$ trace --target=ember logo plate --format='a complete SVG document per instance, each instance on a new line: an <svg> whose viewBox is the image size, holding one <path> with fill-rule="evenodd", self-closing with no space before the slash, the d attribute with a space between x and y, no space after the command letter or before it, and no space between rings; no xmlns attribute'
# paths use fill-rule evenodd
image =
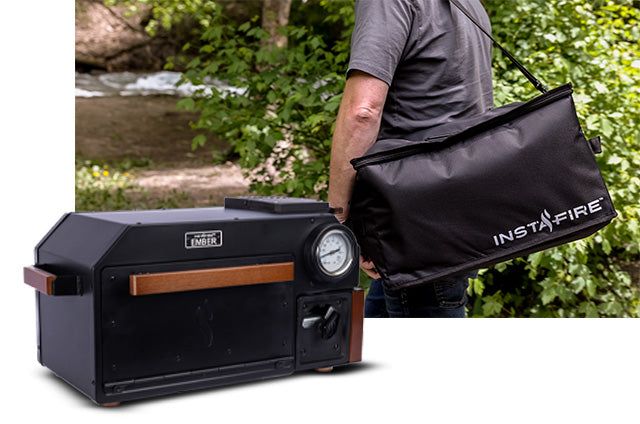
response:
<svg viewBox="0 0 640 424"><path fill-rule="evenodd" d="M185 233L185 247L186 249L219 247L222 246L222 230L212 230L208 231L189 232Z"/></svg>

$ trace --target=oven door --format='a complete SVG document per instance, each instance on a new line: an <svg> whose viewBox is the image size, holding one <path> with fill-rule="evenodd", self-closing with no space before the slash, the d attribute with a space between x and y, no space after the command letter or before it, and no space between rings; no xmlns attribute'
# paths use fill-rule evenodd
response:
<svg viewBox="0 0 640 424"><path fill-rule="evenodd" d="M292 256L261 257L112 267L102 270L101 299L101 363L105 393L125 393L129 390L140 390L164 384L187 384L193 380L225 383L225 376L246 375L245 380L293 373L294 339L296 307L293 288L294 276Z"/></svg>

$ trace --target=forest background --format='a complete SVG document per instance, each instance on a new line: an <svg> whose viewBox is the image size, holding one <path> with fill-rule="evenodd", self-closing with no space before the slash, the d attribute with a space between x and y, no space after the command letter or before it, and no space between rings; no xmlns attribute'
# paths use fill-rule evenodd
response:
<svg viewBox="0 0 640 424"><path fill-rule="evenodd" d="M90 154L81 132L96 133L89 111L105 99L76 99L76 208L81 211L218 204L225 194L251 193L326 198L331 135L345 80L354 15L353 0L104 0L76 0L76 83L86 75L108 81L107 74L129 79L141 72L165 70L165 75L178 75L175 90L152 101L141 99L137 109L148 112L162 102L163 114L156 126L171 124L171 136L153 137L148 152L165 152L156 160L139 153L149 134L125 137L131 152L122 155ZM571 81L583 128L588 136L603 136L603 152L597 159L619 215L613 223L590 238L483 269L470 286L469 316L540 317L607 317L640 316L640 32L640 2L629 0L583 2L576 0L485 0L495 37L551 88ZM173 179L176 187L153 196L143 183L149 181L167 185L165 163L180 157L180 164L198 163L207 169L219 166L218 176L199 185L209 196L198 201L182 190L186 176L181 174ZM532 98L536 93L498 50L493 49L494 93L496 106ZM238 183L216 193L216 178L227 178L236 171ZM111 135L103 145L122 153L122 134ZM127 113L114 124L136 128L141 123ZM110 112L98 109L95 120L106 122L114 104L102 103ZM369 280L363 276L360 283L366 287ZM86 137L89 146L96 138Z"/></svg>

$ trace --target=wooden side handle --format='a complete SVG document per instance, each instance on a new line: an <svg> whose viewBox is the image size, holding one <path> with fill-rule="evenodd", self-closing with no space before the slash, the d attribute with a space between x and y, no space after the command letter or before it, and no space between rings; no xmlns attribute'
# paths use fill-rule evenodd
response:
<svg viewBox="0 0 640 424"><path fill-rule="evenodd" d="M363 289L356 287L352 292L351 326L350 330L349 351L349 363L360 362L362 358L363 323L364 319L364 308L365 298Z"/></svg>
<svg viewBox="0 0 640 424"><path fill-rule="evenodd" d="M33 266L23 267L24 283L34 288L38 291L44 294L49 295L53 295L53 284L57 277L56 275L52 274L41 269Z"/></svg>
<svg viewBox="0 0 640 424"><path fill-rule="evenodd" d="M130 275L130 294L134 296L188 291L237 286L260 284L290 281L294 279L294 262L288 262L242 266L171 272Z"/></svg>

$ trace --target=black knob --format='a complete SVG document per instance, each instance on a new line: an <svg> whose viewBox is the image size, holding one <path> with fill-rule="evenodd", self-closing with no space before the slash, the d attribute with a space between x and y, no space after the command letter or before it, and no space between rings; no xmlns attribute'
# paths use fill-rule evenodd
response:
<svg viewBox="0 0 640 424"><path fill-rule="evenodd" d="M337 330L339 322L340 316L337 310L330 306L325 314L319 325L320 334L323 339L329 339L334 336Z"/></svg>

